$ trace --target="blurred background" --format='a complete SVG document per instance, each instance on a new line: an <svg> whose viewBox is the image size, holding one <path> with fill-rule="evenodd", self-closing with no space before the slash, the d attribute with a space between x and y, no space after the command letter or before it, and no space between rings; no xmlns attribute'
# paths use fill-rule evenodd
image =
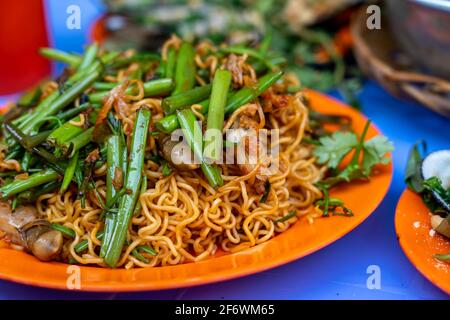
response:
<svg viewBox="0 0 450 320"><path fill-rule="evenodd" d="M239 0L221 1L89 0L16 0L0 2L0 105L15 99L18 93L53 73L58 74L63 68L59 65L51 65L37 54L38 47L49 46L66 51L81 52L86 44L96 39L109 48L155 49L173 32L192 40L207 37L217 43L224 42L254 44L263 41L267 44L269 53L282 53L287 70L300 76L303 86L322 91L359 109L377 125L395 144L394 161L394 177L388 195L371 217L355 230L335 243L311 255L281 267L241 279L199 287L159 292L109 294L65 292L36 288L0 281L0 298L118 298L213 299L419 299L448 299L447 295L435 287L419 274L405 256L397 242L393 220L396 204L405 187L403 180L407 154L412 144L421 139L427 140L430 151L449 147L450 85L450 0L396 0L374 1L352 0ZM367 268L371 265L379 265L382 271L382 290L370 290L366 288Z"/></svg>
<svg viewBox="0 0 450 320"><path fill-rule="evenodd" d="M416 101L446 116L450 116L449 90L450 86L450 0L387 0L383 1L363 0L235 0L228 1L204 0L181 1L177 0L109 0L77 1L83 5L83 10L74 2L68 5L65 1L18 0L13 2L4 0L0 5L0 12L10 12L0 20L0 40L3 45L0 50L0 94L8 94L22 90L35 83L49 72L48 62L38 56L37 47L65 42L65 49L79 51L84 43L76 43L76 32L82 32L90 40L102 41L105 47L112 49L135 48L139 50L152 50L160 47L161 43L171 35L176 34L192 41L206 37L216 43L245 44L249 46L264 42L275 57L281 53L285 58L284 63L289 71L299 76L303 86L322 91L337 90L345 101L356 108L360 108L360 101L356 98L364 76L373 78L394 95ZM66 13L65 26L52 26L54 19L45 19L45 13L51 15L57 11ZM69 29L62 38L60 29ZM80 19L80 27L76 25L77 14ZM86 33L86 20L90 22ZM49 30L53 29L53 40Z"/></svg>

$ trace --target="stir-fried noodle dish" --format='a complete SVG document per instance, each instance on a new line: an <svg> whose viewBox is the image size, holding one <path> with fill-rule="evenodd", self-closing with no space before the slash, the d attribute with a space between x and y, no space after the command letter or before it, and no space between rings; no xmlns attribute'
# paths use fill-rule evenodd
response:
<svg viewBox="0 0 450 320"><path fill-rule="evenodd" d="M162 47L159 53L127 51L109 52L94 44L87 47L83 55L71 54L51 49L42 49L43 56L66 63L64 71L56 80L43 82L36 88L24 94L3 116L0 161L1 188L0 219L0 245L26 251L44 261L54 260L73 264L128 268L167 266L207 259L219 252L237 252L265 242L287 229L299 219L306 219L312 224L316 218L336 214L351 216L352 212L337 199L329 198L328 188L346 179L337 174L338 163L355 147L357 153L360 145L347 118L321 115L311 110L297 78L282 72L282 59L270 56L263 48L239 46L214 46L208 40L192 44L173 36ZM323 122L339 123L342 134L355 140L343 153L325 156L326 146L340 140L324 129ZM358 178L367 178L370 171Z"/></svg>

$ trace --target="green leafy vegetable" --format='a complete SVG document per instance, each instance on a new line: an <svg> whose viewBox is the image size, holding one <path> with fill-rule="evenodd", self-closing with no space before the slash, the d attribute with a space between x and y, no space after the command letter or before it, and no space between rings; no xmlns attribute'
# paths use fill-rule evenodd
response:
<svg viewBox="0 0 450 320"><path fill-rule="evenodd" d="M356 135L350 132L342 132L338 131L329 136L324 136L319 139L320 145L314 149L314 154L318 159L318 164L324 164L326 163L328 167L333 169L337 168L343 159L350 151L354 149L358 142Z"/></svg>
<svg viewBox="0 0 450 320"><path fill-rule="evenodd" d="M442 185L442 182L436 177L432 177L426 180L423 179L421 172L422 161L426 152L426 143L422 141L417 143L412 147L408 158L405 175L405 182L411 190L420 195L423 201L430 211L434 213L442 213L446 215L447 211L440 202L436 200L436 196L441 198L442 202L450 203L450 190L445 190Z"/></svg>
<svg viewBox="0 0 450 320"><path fill-rule="evenodd" d="M356 179L368 179L374 166L378 164L387 164L391 159L385 156L393 150L393 145L385 136L377 136L365 142L365 139L370 122L368 120L359 141L355 133L338 131L330 135L319 138L319 144L314 151L314 155L319 159L316 161L320 164L326 164L328 168L332 169L330 176L319 183L322 190L327 189L341 182L349 182ZM342 164L345 157L352 152L354 152L353 156L349 164L342 168Z"/></svg>
<svg viewBox="0 0 450 320"><path fill-rule="evenodd" d="M323 216L328 216L330 212L333 216L341 216L350 217L354 215L351 209L347 208L342 200L335 198L330 198L328 194L328 192L325 196L324 194L324 199L320 199L315 202L315 203L323 212Z"/></svg>
<svg viewBox="0 0 450 320"><path fill-rule="evenodd" d="M438 196L446 203L450 204L450 189L446 190L444 188L442 185L442 181L437 177L432 177L422 182L423 183L423 187L428 190L434 192Z"/></svg>
<svg viewBox="0 0 450 320"><path fill-rule="evenodd" d="M297 212L295 211L290 211L288 214L276 220L275 219L275 223L284 222L296 216Z"/></svg>
<svg viewBox="0 0 450 320"><path fill-rule="evenodd" d="M420 169L423 157L422 154L426 154L426 144L423 140L422 142L416 143L410 151L407 163L405 175L405 181L410 189L417 193L421 193L424 189L423 180ZM420 146L422 150L421 153Z"/></svg>
<svg viewBox="0 0 450 320"><path fill-rule="evenodd" d="M394 150L392 142L388 140L388 138L384 136L376 136L368 141L364 142L363 148L364 150L364 154L362 164L363 170L366 175L369 176L374 166L381 164L387 164L390 162L390 158L385 155Z"/></svg>
<svg viewBox="0 0 450 320"><path fill-rule="evenodd" d="M265 203L269 194L271 187L271 183L267 180L264 185L264 192L260 199L260 203Z"/></svg>
<svg viewBox="0 0 450 320"><path fill-rule="evenodd" d="M53 223L52 225L51 223L51 228L55 230L59 231L65 236L69 238L75 238L76 235L74 230L67 227L59 224Z"/></svg>

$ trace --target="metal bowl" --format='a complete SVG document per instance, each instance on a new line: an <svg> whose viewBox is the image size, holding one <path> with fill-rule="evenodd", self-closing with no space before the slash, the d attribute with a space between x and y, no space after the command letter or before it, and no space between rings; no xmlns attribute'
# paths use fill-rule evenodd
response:
<svg viewBox="0 0 450 320"><path fill-rule="evenodd" d="M450 80L450 0L386 0L388 12L388 17L394 37L400 46L423 71Z"/></svg>

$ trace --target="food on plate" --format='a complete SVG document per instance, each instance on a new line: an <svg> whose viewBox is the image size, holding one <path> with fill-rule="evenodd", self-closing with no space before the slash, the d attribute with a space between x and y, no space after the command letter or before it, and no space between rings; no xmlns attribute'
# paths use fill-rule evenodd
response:
<svg viewBox="0 0 450 320"><path fill-rule="evenodd" d="M95 44L88 46L82 55L44 48L41 53L51 59L64 62L67 66L59 77L27 93L3 116L0 161L2 210L0 217L0 227L3 242L31 253L43 261L54 260L70 263L124 268L165 266L208 259L218 251L237 252L267 241L287 229L299 219L306 219L313 224L315 218L340 215L351 217L353 213L341 200L330 197L329 190L340 183L369 178L375 166L388 163L392 144L386 137L378 136L366 140L369 120L361 136L355 135L348 117L320 114L311 107L304 92L299 90L299 81L292 74L284 74L276 59L270 59L265 46L223 45L216 47L206 40L193 44L174 36L164 44L159 52L107 51Z"/></svg>
<svg viewBox="0 0 450 320"><path fill-rule="evenodd" d="M410 189L420 195L430 211L430 219L432 230L449 239L450 239L450 150L444 150L436 151L424 156L421 154L426 154L426 145L424 143L414 145L409 156L406 172L406 181ZM450 253L448 254L438 254L434 255L438 260L450 262Z"/></svg>

